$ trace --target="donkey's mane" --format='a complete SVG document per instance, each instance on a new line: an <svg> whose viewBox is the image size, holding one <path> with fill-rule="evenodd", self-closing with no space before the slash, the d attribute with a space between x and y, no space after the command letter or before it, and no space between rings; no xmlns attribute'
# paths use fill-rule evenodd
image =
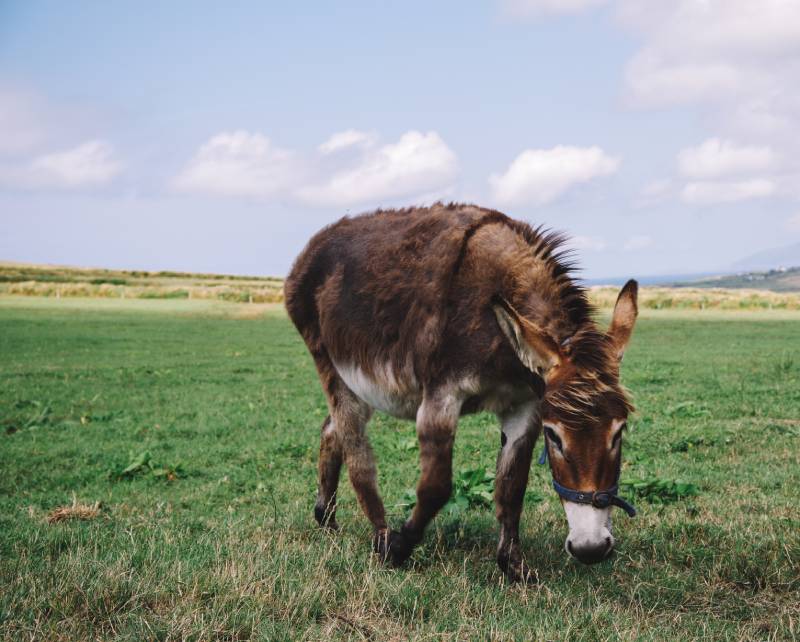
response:
<svg viewBox="0 0 800 642"><path fill-rule="evenodd" d="M545 391L545 407L551 414L559 418L566 427L592 427L599 419L598 410L602 408L607 416L618 417L625 416L634 410L626 392L619 381L617 358L614 348L607 336L596 327L589 326L581 329L574 335L569 356L575 367L575 373L566 382Z"/></svg>
<svg viewBox="0 0 800 642"><path fill-rule="evenodd" d="M586 289L575 281L574 276L578 270L572 251L567 245L569 239L565 234L540 226L534 227L494 210L483 210L485 215L470 225L465 232L459 254L453 269L453 275L457 274L465 257L469 240L483 226L495 223L505 225L519 235L530 246L533 257L541 261L550 278L555 298L568 319L568 325L575 329L572 335L560 341L576 372L569 380L546 392L545 403L568 426L586 425L601 404L612 415L619 416L633 411L633 407L619 381L618 372L618 361L614 348L606 334L597 327L594 318L596 310L589 302ZM461 204L449 203L446 208L459 208Z"/></svg>

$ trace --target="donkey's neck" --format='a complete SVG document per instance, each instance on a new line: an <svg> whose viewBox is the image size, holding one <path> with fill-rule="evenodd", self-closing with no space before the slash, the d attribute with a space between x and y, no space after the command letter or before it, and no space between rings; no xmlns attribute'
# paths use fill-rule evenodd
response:
<svg viewBox="0 0 800 642"><path fill-rule="evenodd" d="M566 239L558 234L544 232L494 212L495 216L486 216L475 229L470 238L465 238L463 247L467 249L470 278L493 279L500 285L500 294L522 314L550 333L553 338L563 341L583 327L594 326L592 311L584 290L572 277L572 265L564 255L563 248Z"/></svg>

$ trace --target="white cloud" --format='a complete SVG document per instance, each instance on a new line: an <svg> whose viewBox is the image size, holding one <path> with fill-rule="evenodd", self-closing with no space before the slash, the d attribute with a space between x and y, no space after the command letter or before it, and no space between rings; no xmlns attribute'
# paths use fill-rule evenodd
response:
<svg viewBox="0 0 800 642"><path fill-rule="evenodd" d="M649 106L676 105L706 100L716 100L723 94L735 92L744 81L739 70L725 63L715 62L704 63L671 61L663 58L656 52L646 50L636 55L628 65L625 74L626 82L635 99L642 104Z"/></svg>
<svg viewBox="0 0 800 642"><path fill-rule="evenodd" d="M732 203L751 199L771 196L775 191L776 186L772 180L763 178L738 181L708 181L690 182L682 189L682 198L687 204L704 205L726 203Z"/></svg>
<svg viewBox="0 0 800 642"><path fill-rule="evenodd" d="M618 0L620 21L643 38L643 46L627 65L626 80L629 93L635 102L649 107L682 104L704 104L719 111L717 121L725 121L734 130L761 134L784 132L792 134L800 109L800 87L796 81L800 68L800 3L795 0L678 0Z"/></svg>
<svg viewBox="0 0 800 642"><path fill-rule="evenodd" d="M642 46L628 63L625 76L628 93L634 103L649 107L692 105L701 108L700 112L721 136L682 150L677 157L678 173L689 181L682 189L681 198L691 204L729 203L793 192L791 176L797 175L800 155L800 83L800 2L795 0L687 0L616 0L620 21L642 39ZM734 142L748 139L749 145Z"/></svg>
<svg viewBox="0 0 800 642"><path fill-rule="evenodd" d="M786 220L785 225L786 229L795 232L800 232L800 211Z"/></svg>
<svg viewBox="0 0 800 642"><path fill-rule="evenodd" d="M587 236L578 235L568 238L567 245L570 249L579 250L593 251L597 252L605 250L607 246L605 239L601 237Z"/></svg>
<svg viewBox="0 0 800 642"><path fill-rule="evenodd" d="M659 48L676 55L688 46L692 48L692 53L717 54L745 54L749 56L770 56L800 50L800 5L793 0L761 0L757 3L747 0L676 0L666 3L661 0L620 0L620 16L626 24L644 32L657 42Z"/></svg>
<svg viewBox="0 0 800 642"><path fill-rule="evenodd" d="M122 164L115 158L113 148L106 141L94 140L83 143L74 148L41 156L32 161L31 168L38 182L51 186L71 188L106 183L118 175L122 168Z"/></svg>
<svg viewBox="0 0 800 642"><path fill-rule="evenodd" d="M416 131L409 131L401 136L398 142L367 150L356 165L335 172L332 176L318 183L297 190L298 197L307 202L319 205L342 206L361 204L379 204L384 201L441 192L450 188L458 172L457 157L436 132L423 133Z"/></svg>
<svg viewBox="0 0 800 642"><path fill-rule="evenodd" d="M265 135L245 131L223 132L213 137L200 147L183 170L171 183L179 191L211 194L221 196L260 198L282 198L322 206L377 205L386 200L425 195L442 196L450 187L458 171L456 156L435 132L422 133L410 130L395 143L375 147L376 135L354 130L334 133L329 139L317 147L317 154L302 156L295 152L275 147ZM336 154L347 149L353 150L356 154Z"/></svg>
<svg viewBox="0 0 800 642"><path fill-rule="evenodd" d="M599 146L585 148L566 146L557 146L550 149L531 149L523 151L511 164L504 174L493 174L489 180L496 200L503 205L515 205L528 204L543 205L553 201L575 185L587 182L595 178L610 175L616 172L620 164L620 159L607 155Z"/></svg>
<svg viewBox="0 0 800 642"><path fill-rule="evenodd" d="M730 141L713 138L707 140L698 146L684 149L677 155L678 167L681 174L687 177L697 179L714 178L745 173L762 172L771 169L775 164L775 155L770 147L762 146L739 146Z"/></svg>
<svg viewBox="0 0 800 642"><path fill-rule="evenodd" d="M261 198L275 195L289 188L298 177L292 153L275 147L268 138L260 134L240 130L217 134L201 146L183 170L173 181L173 186L180 191L212 194L220 196L249 197Z"/></svg>
<svg viewBox="0 0 800 642"><path fill-rule="evenodd" d="M23 189L76 189L99 186L108 183L121 172L123 165L116 157L110 144L101 140L91 140L67 150L45 154L37 157L28 163L0 166L0 183L12 188Z"/></svg>
<svg viewBox="0 0 800 642"><path fill-rule="evenodd" d="M349 148L356 147L371 147L375 142L376 136L373 134L353 129L349 129L344 131L335 133L325 142L318 146L318 150L321 154L326 155Z"/></svg>
<svg viewBox="0 0 800 642"><path fill-rule="evenodd" d="M634 235L626 241L623 247L624 251L639 251L652 246L653 240L649 235Z"/></svg>
<svg viewBox="0 0 800 642"><path fill-rule="evenodd" d="M570 14L577 13L606 4L608 0L503 0L502 5L505 12L511 15L520 16L535 16L551 14Z"/></svg>

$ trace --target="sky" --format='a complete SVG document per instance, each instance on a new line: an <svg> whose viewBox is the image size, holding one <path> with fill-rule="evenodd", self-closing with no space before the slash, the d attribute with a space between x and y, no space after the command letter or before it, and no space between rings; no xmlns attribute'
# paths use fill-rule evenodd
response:
<svg viewBox="0 0 800 642"><path fill-rule="evenodd" d="M0 260L98 267L283 275L313 232L346 214L443 200L471 202L568 233L586 278L720 272L751 253L800 242L800 0L510 0L413 2L58 2L10 0L0 3Z"/></svg>

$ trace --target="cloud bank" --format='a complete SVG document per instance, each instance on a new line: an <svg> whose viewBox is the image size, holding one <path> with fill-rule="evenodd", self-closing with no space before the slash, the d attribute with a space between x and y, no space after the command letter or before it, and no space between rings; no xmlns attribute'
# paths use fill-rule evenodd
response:
<svg viewBox="0 0 800 642"><path fill-rule="evenodd" d="M239 130L215 135L200 147L183 170L173 181L173 185L178 191L213 195L264 198L278 194L291 185L294 178L293 156L291 152L275 147L268 138L260 134Z"/></svg>
<svg viewBox="0 0 800 642"><path fill-rule="evenodd" d="M402 135L396 143L388 144L367 152L353 165L337 171L320 182L298 189L298 196L303 200L316 205L344 206L371 203L378 204L385 200L446 191L450 188L458 173L458 162L456 156L435 131L424 133L412 130Z"/></svg>
<svg viewBox="0 0 800 642"><path fill-rule="evenodd" d="M717 138L710 138L698 146L686 148L679 153L677 158L679 171L684 176L691 178L716 178L723 176L753 172L763 172L772 169L776 162L775 154L769 146L740 146L730 141Z"/></svg>
<svg viewBox="0 0 800 642"><path fill-rule="evenodd" d="M10 187L19 189L68 190L97 187L109 183L121 173L124 164L116 157L113 147L108 142L100 140L90 140L69 149L43 154L26 163L17 163L0 167L0 182Z"/></svg>
<svg viewBox="0 0 800 642"><path fill-rule="evenodd" d="M178 191L213 195L264 199L278 197L323 207L343 207L364 204L379 204L383 201L445 192L450 189L458 173L458 163L455 155L436 132L407 131L396 143L375 146L375 135L348 129L333 135L316 149L318 156L308 156L275 147L265 135L245 131L225 132L218 134L202 145L172 183ZM328 164L325 158L345 150L356 151L356 156Z"/></svg>
<svg viewBox="0 0 800 642"><path fill-rule="evenodd" d="M550 149L528 149L519 154L504 173L491 175L490 182L495 200L502 205L545 205L557 199L575 185L586 183L594 179L614 174L620 166L620 159L611 156L598 147L585 147L557 146Z"/></svg>
<svg viewBox="0 0 800 642"><path fill-rule="evenodd" d="M772 196L776 190L775 182L768 179L761 178L741 181L714 181L692 182L686 184L681 193L682 199L686 203L694 205L729 204L752 199Z"/></svg>
<svg viewBox="0 0 800 642"><path fill-rule="evenodd" d="M619 0L618 6L621 23L643 37L644 45L626 66L626 86L632 101L643 106L662 107L676 105L701 104L720 111L721 119L727 126L749 133L773 134L779 131L790 133L800 111L800 86L796 81L800 67L800 3L784 0L703 0L677 0L670 2L659 0Z"/></svg>

